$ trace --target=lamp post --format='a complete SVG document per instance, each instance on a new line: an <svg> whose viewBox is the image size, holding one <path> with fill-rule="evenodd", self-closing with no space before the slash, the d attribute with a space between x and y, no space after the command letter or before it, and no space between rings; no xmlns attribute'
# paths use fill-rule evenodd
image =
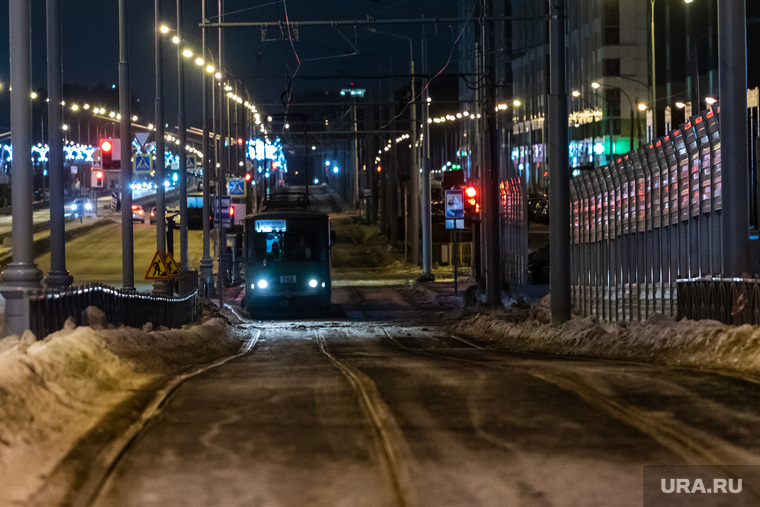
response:
<svg viewBox="0 0 760 507"><path fill-rule="evenodd" d="M607 99L601 95L595 92L595 97L600 98L603 100L607 113L609 129L609 151L610 163L614 158L614 134L610 108L609 103ZM597 91L602 85L595 81L590 85Z"/></svg>
<svg viewBox="0 0 760 507"><path fill-rule="evenodd" d="M634 151L634 101L632 101L629 95L621 88L616 86L595 82L591 85L596 89L600 87L606 87L615 89L621 92L625 96L629 103L630 109L630 149ZM593 86L596 84L598 86ZM612 135L612 128L611 133Z"/></svg>

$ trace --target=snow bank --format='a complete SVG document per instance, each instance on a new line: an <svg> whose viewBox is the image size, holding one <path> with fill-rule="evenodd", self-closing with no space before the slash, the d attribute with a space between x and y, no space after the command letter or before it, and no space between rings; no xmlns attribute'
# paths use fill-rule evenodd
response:
<svg viewBox="0 0 760 507"><path fill-rule="evenodd" d="M45 478L80 438L97 425L103 416L141 389L160 387L178 374L236 352L240 348L241 339L230 332L223 319L211 318L201 325L187 326L177 330L146 331L128 328L97 330L87 327L75 327L70 323L65 329L38 341L28 332L21 338L14 336L0 340L0 504L22 503L41 487Z"/></svg>
<svg viewBox="0 0 760 507"><path fill-rule="evenodd" d="M730 326L711 320L696 321L683 319L679 321L657 314L640 323L602 323L591 317L576 317L558 327L550 326L549 295L529 309L515 307L464 312L449 326L456 333L462 336L490 342L510 350L650 362L668 365L715 369L753 375L760 372L760 326Z"/></svg>

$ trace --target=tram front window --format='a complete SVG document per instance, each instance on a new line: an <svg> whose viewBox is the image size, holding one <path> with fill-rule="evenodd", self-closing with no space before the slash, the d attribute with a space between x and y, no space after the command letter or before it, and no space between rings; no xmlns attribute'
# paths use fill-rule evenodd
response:
<svg viewBox="0 0 760 507"><path fill-rule="evenodd" d="M269 262L290 261L308 261L325 260L325 248L320 248L320 235L311 233L289 232L271 232L269 233L257 233L255 242L256 258Z"/></svg>

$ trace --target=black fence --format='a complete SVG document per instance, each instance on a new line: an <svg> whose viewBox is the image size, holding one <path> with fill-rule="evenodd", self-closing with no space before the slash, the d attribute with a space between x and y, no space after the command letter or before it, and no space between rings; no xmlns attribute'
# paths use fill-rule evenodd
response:
<svg viewBox="0 0 760 507"><path fill-rule="evenodd" d="M125 292L104 284L94 283L70 288L63 292L46 290L32 293L29 298L30 310L30 328L37 338L41 339L51 333L62 329L66 320L71 317L77 325L83 325L83 311L91 305L105 312L108 323L138 328L150 321L155 327L162 326L178 328L195 320L198 295L197 289L188 295L181 297L156 297L147 293Z"/></svg>
<svg viewBox="0 0 760 507"><path fill-rule="evenodd" d="M678 318L709 319L716 320L729 325L760 324L760 280L752 278L699 278L678 281Z"/></svg>

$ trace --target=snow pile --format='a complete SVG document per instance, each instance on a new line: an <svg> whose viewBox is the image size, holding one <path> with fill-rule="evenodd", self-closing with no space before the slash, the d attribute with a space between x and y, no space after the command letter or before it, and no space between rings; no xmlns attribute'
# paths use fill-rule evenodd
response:
<svg viewBox="0 0 760 507"><path fill-rule="evenodd" d="M74 327L71 323L64 329L38 342L29 331L21 338L13 336L0 340L0 504L22 503L41 487L44 480L80 438L98 425L102 417L140 391L157 389L177 375L195 367L235 353L240 347L242 339L232 336L222 318L210 318L202 324L175 330L146 331L129 328L95 330L89 327Z"/></svg>
<svg viewBox="0 0 760 507"><path fill-rule="evenodd" d="M644 322L614 323L599 322L593 317L576 317L558 327L550 325L549 295L530 308L480 309L479 313L463 310L449 327L460 336L490 342L513 351L532 352L650 362L667 365L714 369L744 373L756 373L760 371L760 326L730 326L711 320L694 321L685 319L678 321L657 313Z"/></svg>

